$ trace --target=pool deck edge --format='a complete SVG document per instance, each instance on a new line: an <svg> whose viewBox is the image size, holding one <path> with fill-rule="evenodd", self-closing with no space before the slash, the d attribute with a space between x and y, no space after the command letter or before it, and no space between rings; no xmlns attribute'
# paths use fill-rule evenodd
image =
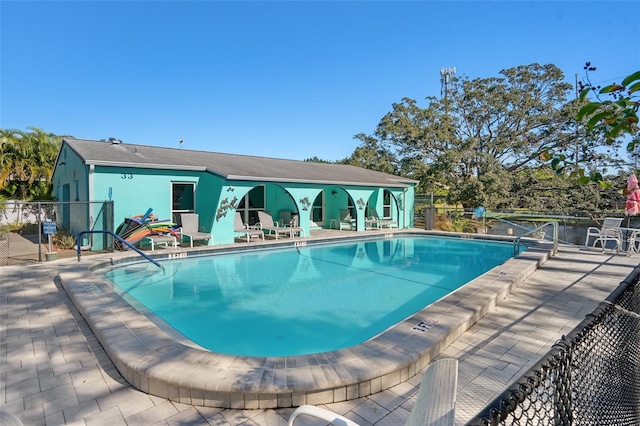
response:
<svg viewBox="0 0 640 426"><path fill-rule="evenodd" d="M81 263L67 267L59 274L63 287L91 328L118 370L129 383L144 392L186 404L239 409L279 408L310 404L314 405L344 401L374 394L410 379L496 305L550 257L552 248L550 244L539 244L495 268L438 302L429 306L371 340L360 345L332 352L294 357L237 357L218 354L178 343L114 292L109 285L92 272L90 263Z"/></svg>

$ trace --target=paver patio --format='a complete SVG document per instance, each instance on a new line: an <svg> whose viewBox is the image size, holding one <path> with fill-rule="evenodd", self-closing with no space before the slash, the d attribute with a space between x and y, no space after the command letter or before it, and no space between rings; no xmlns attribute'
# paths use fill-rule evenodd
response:
<svg viewBox="0 0 640 426"><path fill-rule="evenodd" d="M237 410L189 406L145 394L128 385L115 368L99 343L56 279L59 267L77 260L70 259L40 264L0 267L0 398L2 409L16 416L26 425L150 425L154 424L199 425L284 425L293 409ZM629 274L640 258L622 254L582 251L575 247L562 246L558 255L549 260L524 283L478 323L446 349L441 357L455 357L460 361L456 423L463 424L540 359L559 338L573 328ZM328 408L365 425L401 425L411 411L421 374L406 382L366 398L327 405ZM322 424L302 421L297 424Z"/></svg>

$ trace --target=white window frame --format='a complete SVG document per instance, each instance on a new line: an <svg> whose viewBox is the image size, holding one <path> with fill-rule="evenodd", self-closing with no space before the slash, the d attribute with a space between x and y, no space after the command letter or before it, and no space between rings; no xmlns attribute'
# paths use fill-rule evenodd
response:
<svg viewBox="0 0 640 426"><path fill-rule="evenodd" d="M386 219L392 219L392 209L393 203L392 201L393 197L390 191L389 191L385 189L383 193L383 218ZM387 202L387 193L389 198L388 201L388 205Z"/></svg>
<svg viewBox="0 0 640 426"><path fill-rule="evenodd" d="M325 218L326 206L326 195L327 191L323 189L319 195L320 197L321 195L321 204L318 206L315 205L315 199L311 206L312 209L310 217L312 221L315 215L314 212L318 209L322 210L321 211L320 220L315 222L318 226L323 226L326 220Z"/></svg>
<svg viewBox="0 0 640 426"><path fill-rule="evenodd" d="M173 181L175 182L171 182L171 210L172 218L175 217L177 218L180 213L195 213L196 199L196 182L177 181ZM174 209L174 185L186 185L184 186L190 185L193 190L192 196L193 195L193 209Z"/></svg>

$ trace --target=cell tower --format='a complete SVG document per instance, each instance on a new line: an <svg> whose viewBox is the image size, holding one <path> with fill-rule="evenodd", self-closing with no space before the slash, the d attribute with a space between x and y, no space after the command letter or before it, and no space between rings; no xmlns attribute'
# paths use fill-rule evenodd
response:
<svg viewBox="0 0 640 426"><path fill-rule="evenodd" d="M441 68L440 72L441 78L441 97L445 99L454 88L453 78L456 74L456 68L454 67L452 68Z"/></svg>

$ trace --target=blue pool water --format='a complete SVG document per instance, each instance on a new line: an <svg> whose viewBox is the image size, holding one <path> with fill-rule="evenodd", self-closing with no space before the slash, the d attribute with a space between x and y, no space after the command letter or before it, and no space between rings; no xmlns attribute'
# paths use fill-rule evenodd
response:
<svg viewBox="0 0 640 426"><path fill-rule="evenodd" d="M425 236L418 236L331 244L272 250L262 250L192 257L163 261L164 273L148 263L129 264L114 268L106 273L118 291L135 306L141 304L192 341L205 348L220 353L248 356L274 356L297 355L330 351L362 343L434 302L513 256L513 245L508 243Z"/></svg>

